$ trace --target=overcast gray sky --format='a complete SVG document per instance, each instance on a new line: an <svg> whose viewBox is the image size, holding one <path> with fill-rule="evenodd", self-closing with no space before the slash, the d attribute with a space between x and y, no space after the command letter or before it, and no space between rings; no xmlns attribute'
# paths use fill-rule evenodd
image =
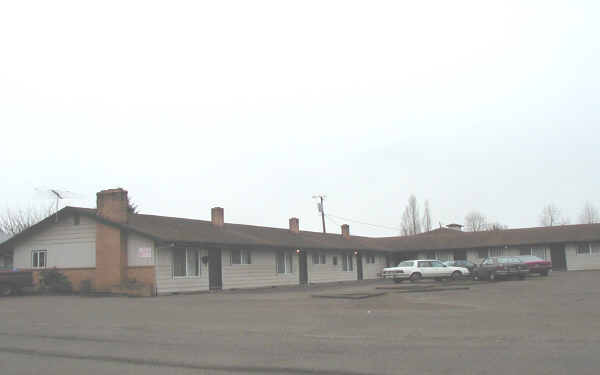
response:
<svg viewBox="0 0 600 375"><path fill-rule="evenodd" d="M227 222L286 227L288 217L299 216L301 229L320 230L320 221L312 194L327 194L326 211L336 215L385 226L398 227L408 196L414 193L420 202L429 199L435 223L464 222L464 216L473 208L511 227L536 226L543 206L553 201L574 223L586 199L600 206L598 164L600 160L600 2L596 1L363 1L226 1L210 2L156 1L50 2L3 1L0 5L0 168L0 208L40 205L33 190L40 187L66 189L84 196L67 204L93 207L98 190L120 186L126 188L143 213L209 219L211 206L222 205ZM353 235L396 235L398 231L350 223ZM343 220L327 221L328 229L337 232Z"/></svg>

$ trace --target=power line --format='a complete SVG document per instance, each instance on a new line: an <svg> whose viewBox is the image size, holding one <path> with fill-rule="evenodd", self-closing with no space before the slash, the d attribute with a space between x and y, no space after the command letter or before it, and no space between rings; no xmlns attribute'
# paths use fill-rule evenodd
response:
<svg viewBox="0 0 600 375"><path fill-rule="evenodd" d="M335 215L331 214L326 214L325 216L329 217L333 217L344 220L360 224L367 225L375 227L383 228L397 231L401 229L402 228L397 227L393 227L375 224L360 221L348 218Z"/></svg>

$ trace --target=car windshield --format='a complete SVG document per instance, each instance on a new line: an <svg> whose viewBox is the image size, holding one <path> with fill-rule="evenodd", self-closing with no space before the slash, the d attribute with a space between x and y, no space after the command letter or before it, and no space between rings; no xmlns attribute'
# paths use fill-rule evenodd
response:
<svg viewBox="0 0 600 375"><path fill-rule="evenodd" d="M412 267L413 265L413 261L404 261L400 263L399 262L398 267Z"/></svg>

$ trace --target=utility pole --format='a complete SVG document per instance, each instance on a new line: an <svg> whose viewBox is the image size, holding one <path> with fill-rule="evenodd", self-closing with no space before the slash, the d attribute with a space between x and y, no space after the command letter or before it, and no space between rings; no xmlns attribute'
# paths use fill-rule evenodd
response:
<svg viewBox="0 0 600 375"><path fill-rule="evenodd" d="M318 198L320 199L320 203L317 203L320 214L321 212L323 233L326 233L325 221L324 206L324 198L327 196L321 195L316 195L312 197L314 198Z"/></svg>

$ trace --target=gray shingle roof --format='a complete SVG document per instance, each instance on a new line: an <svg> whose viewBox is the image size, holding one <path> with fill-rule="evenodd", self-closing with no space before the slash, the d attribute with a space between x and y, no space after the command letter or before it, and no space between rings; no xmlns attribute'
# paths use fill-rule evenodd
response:
<svg viewBox="0 0 600 375"><path fill-rule="evenodd" d="M433 231L412 236L375 238L370 237L352 236L345 238L339 234L325 234L317 232L303 231L294 234L289 229L225 223L222 227L213 226L210 221L141 214L131 214L126 225L110 222L97 216L95 209L72 207L65 207L62 211L66 213L78 213L155 239L167 243L198 244L211 245L313 249L405 251L481 248L504 246L519 246L574 242L587 242L600 241L600 224L572 225L516 229L512 229L500 231L471 233L441 228ZM52 222L52 218L48 218L33 227L17 235L0 245L0 250L8 248L11 244L47 223Z"/></svg>

